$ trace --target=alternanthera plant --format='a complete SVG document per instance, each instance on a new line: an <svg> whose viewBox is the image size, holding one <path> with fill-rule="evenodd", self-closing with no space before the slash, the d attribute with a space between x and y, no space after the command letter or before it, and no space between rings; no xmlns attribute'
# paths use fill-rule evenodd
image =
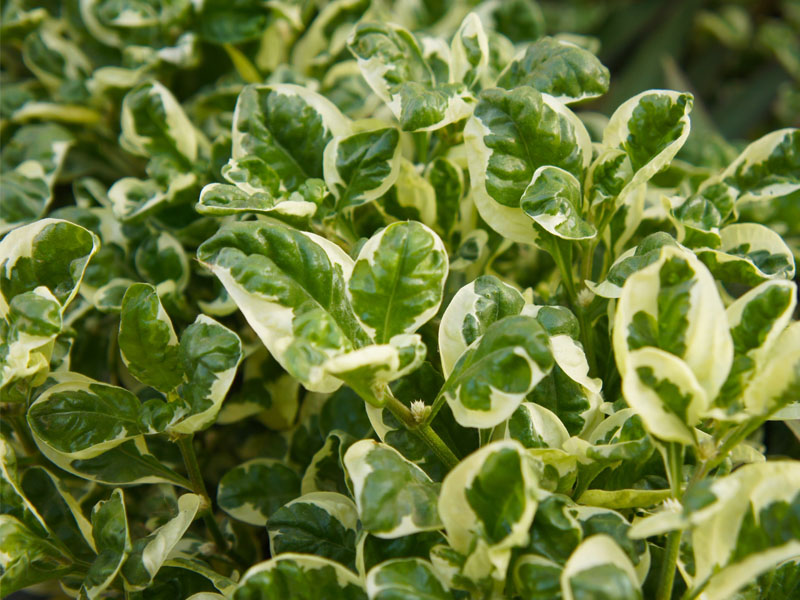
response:
<svg viewBox="0 0 800 600"><path fill-rule="evenodd" d="M800 462L764 454L761 433L766 422L800 419L800 323L796 319L796 217L800 191L800 130L783 128L741 147L710 138L709 163L683 156L694 100L688 92L650 89L624 102L607 118L579 107L608 91L609 75L583 36L541 36L541 13L533 2L373 3L364 0L140 3L85 0L47 9L12 1L2 8L12 82L4 79L0 280L1 465L0 586L3 596L27 587L84 599L470 600L788 600L800 594Z"/></svg>

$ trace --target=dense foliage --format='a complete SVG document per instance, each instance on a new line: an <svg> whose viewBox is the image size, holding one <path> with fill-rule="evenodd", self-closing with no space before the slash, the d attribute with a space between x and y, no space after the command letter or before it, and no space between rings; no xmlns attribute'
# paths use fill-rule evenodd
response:
<svg viewBox="0 0 800 600"><path fill-rule="evenodd" d="M767 454L759 436L766 423L800 419L800 346L795 263L800 249L800 130L785 126L741 146L727 142L698 108L676 63L666 65L679 91L652 89L615 102L609 119L585 106L601 107L612 78L597 55L597 38L571 33L546 36L544 13L567 29L580 18L575 2L559 10L530 1L426 2L271 0L267 2L88 0L61 3L8 0L2 5L3 67L0 241L0 586L3 596L25 587L82 598L283 600L342 599L614 599L790 600L800 594L800 461ZM744 7L698 17L698 26L742 50L740 31L755 36L796 77L799 52L784 31L795 21L760 21L757 35ZM795 121L796 80L760 124Z"/></svg>

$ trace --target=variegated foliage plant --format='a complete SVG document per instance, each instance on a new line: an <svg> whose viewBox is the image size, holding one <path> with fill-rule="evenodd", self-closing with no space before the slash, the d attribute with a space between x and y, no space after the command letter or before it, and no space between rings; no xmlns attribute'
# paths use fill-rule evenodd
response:
<svg viewBox="0 0 800 600"><path fill-rule="evenodd" d="M800 594L800 462L765 456L760 433L765 422L800 419L800 341L795 278L796 223L779 209L800 201L800 130L783 128L741 147L715 141L727 167L688 161L680 150L691 134L692 94L652 89L625 101L608 119L579 107L608 91L609 74L581 36L542 37L542 15L534 2L387 3L376 0L138 3L92 0L42 6L11 0L3 5L2 214L0 221L0 391L2 395L0 569L2 593L48 584L75 598L312 599L786 599Z"/></svg>

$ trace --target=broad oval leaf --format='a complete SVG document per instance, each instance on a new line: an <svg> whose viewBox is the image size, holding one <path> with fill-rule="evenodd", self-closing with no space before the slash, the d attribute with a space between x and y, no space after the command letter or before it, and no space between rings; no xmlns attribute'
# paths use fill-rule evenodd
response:
<svg viewBox="0 0 800 600"><path fill-rule="evenodd" d="M355 568L355 549L357 532L358 514L356 507L348 497L341 494L330 492L312 492L293 500L274 512L267 522L270 544L270 552L272 556L288 553L310 554L330 559L353 569Z"/></svg>
<svg viewBox="0 0 800 600"><path fill-rule="evenodd" d="M468 121L464 131L473 197L480 214L493 229L505 237L521 243L533 243L536 238L533 226L520 209L520 201L537 168L548 165L562 168L580 180L591 159L592 153L589 135L582 123L569 109L548 95L543 95L530 87L524 86L511 90L493 89L482 91L473 115Z"/></svg>
<svg viewBox="0 0 800 600"><path fill-rule="evenodd" d="M439 487L418 467L406 459L396 450L388 445L368 440L362 440L350 446L344 457L344 465L353 484L353 492L363 528L378 537L391 539L422 531L440 529L441 525L436 508Z"/></svg>
<svg viewBox="0 0 800 600"><path fill-rule="evenodd" d="M3 207L0 217L0 236L18 226L43 216L53 199L53 188L69 149L73 143L73 136L62 127L51 123L22 126L4 146L0 192L0 203Z"/></svg>
<svg viewBox="0 0 800 600"><path fill-rule="evenodd" d="M368 600L360 579L354 573L335 561L310 555L287 553L256 565L245 572L233 596L234 600L309 600L320 598L335 600Z"/></svg>
<svg viewBox="0 0 800 600"><path fill-rule="evenodd" d="M451 373L456 362L470 344L483 335L490 325L503 317L517 315L521 312L525 302L520 292L491 275L481 275L472 282L460 289L451 300L441 319L439 330L439 349L442 362L443 373L447 376Z"/></svg>
<svg viewBox="0 0 800 600"><path fill-rule="evenodd" d="M569 42L548 37L542 37L528 47L523 57L512 61L499 77L497 84L501 88L511 89L525 85L552 96L566 104L597 97L606 93L609 85L609 71L594 54Z"/></svg>
<svg viewBox="0 0 800 600"><path fill-rule="evenodd" d="M641 93L626 101L614 112L603 134L603 147L619 149L625 152L630 160L633 176L618 195L623 196L627 190L635 188L648 181L658 172L672 161L688 137L690 129L689 113L693 104L693 98L690 94L663 90L650 90Z"/></svg>
<svg viewBox="0 0 800 600"><path fill-rule="evenodd" d="M772 132L753 142L726 168L720 176L709 181L701 187L701 191L720 179L738 191L737 203L746 203L763 201L788 195L800 188L800 129L788 128Z"/></svg>
<svg viewBox="0 0 800 600"><path fill-rule="evenodd" d="M733 358L733 346L722 302L716 290L713 278L704 265L690 252L671 246L664 246L656 262L632 275L626 280L617 306L613 331L613 347L618 368L624 380L629 372L632 353L641 348L652 347L672 354L685 363L705 393L707 403L716 397L730 370ZM683 383L677 383L679 388L685 389Z"/></svg>
<svg viewBox="0 0 800 600"><path fill-rule="evenodd" d="M141 405L139 399L128 390L81 377L54 385L41 394L28 410L27 421L39 445L45 445L54 451L70 459L90 459L146 432L141 417Z"/></svg>
<svg viewBox="0 0 800 600"><path fill-rule="evenodd" d="M775 345L776 341L789 323L797 302L796 293L796 285L792 282L780 280L772 280L761 284L740 297L727 308L726 312L734 347L734 357L731 369L718 397L713 401L712 410L716 418L739 418L743 412L742 395L746 389L757 383L751 380L758 370L769 369L773 364L767 359ZM778 350L783 357L791 353L790 343ZM754 390L764 390L763 386L757 386ZM778 363L782 362L778 357Z"/></svg>
<svg viewBox="0 0 800 600"><path fill-rule="evenodd" d="M0 576L0 585L5 593L12 594L18 590L46 581L68 575L74 569L73 562L62 549L33 531L13 516L6 514L0 514L0 547L2 559L0 563L4 572Z"/></svg>
<svg viewBox="0 0 800 600"><path fill-rule="evenodd" d="M793 279L795 272L795 261L791 249L777 233L765 226L754 223L738 223L722 228L719 233L720 241L720 248L701 248L694 251L716 278L724 281L754 285L770 279Z"/></svg>
<svg viewBox="0 0 800 600"><path fill-rule="evenodd" d="M439 499L439 511L451 546L457 551L468 556L463 572L472 579L480 579L493 573L504 574L508 566L512 549L527 543L529 530L536 511L538 484L531 458L527 454L525 448L515 441L497 441L483 447L460 462L444 479Z"/></svg>
<svg viewBox="0 0 800 600"><path fill-rule="evenodd" d="M463 83L437 82L432 69L425 59L417 41L412 33L398 25L378 23L361 23L353 31L348 41L349 50L356 58L364 78L378 97L386 103L405 131L425 131L438 129L466 117L471 113L474 102Z"/></svg>
<svg viewBox="0 0 800 600"><path fill-rule="evenodd" d="M155 288L149 284L135 283L128 288L122 301L118 339L122 359L131 374L143 383L166 393L176 388L183 381L183 370L180 364L178 339L174 331L171 320L161 304Z"/></svg>
<svg viewBox="0 0 800 600"><path fill-rule="evenodd" d="M252 525L264 526L272 514L288 502L300 495L300 477L294 470L276 460L259 458L248 461L228 471L220 480L217 492L217 502L222 510L234 518Z"/></svg>
<svg viewBox="0 0 800 600"><path fill-rule="evenodd" d="M123 565L131 550L131 543L123 493L121 489L117 488L112 493L108 500L98 502L93 508L91 518L93 536L98 555L90 567L81 588L81 597L93 600L99 597L113 582Z"/></svg>
<svg viewBox="0 0 800 600"><path fill-rule="evenodd" d="M611 536L598 534L589 537L581 543L568 560L561 575L561 587L564 600L575 600L586 597L595 598L599 600L642 600L642 594L634 567L628 557Z"/></svg>
<svg viewBox="0 0 800 600"><path fill-rule="evenodd" d="M557 167L549 166L542 166L535 171L531 182L524 192L520 200L520 207L535 223L551 235L562 239L575 240L592 239L596 234L596 228L582 218L582 196L580 182L569 172Z"/></svg>
<svg viewBox="0 0 800 600"><path fill-rule="evenodd" d="M494 427L508 418L542 378L549 372L553 365L547 334L535 318L519 315L504 318L490 325L483 336L466 350L456 363L441 392L452 410L456 420L461 426L485 428Z"/></svg>
<svg viewBox="0 0 800 600"><path fill-rule="evenodd" d="M201 503L201 497L195 494L183 494L178 500L177 504L178 514L148 535L133 542L130 552L121 570L121 574L125 581L127 589L136 590L146 589L152 582L169 555L179 542L195 518Z"/></svg>
<svg viewBox="0 0 800 600"><path fill-rule="evenodd" d="M436 233L421 223L410 221L391 224L368 240L362 247L355 262L348 284L348 294L357 317L367 331L379 343L384 343L397 334L413 333L436 314L441 303L448 270L447 252L442 241Z"/></svg>
<svg viewBox="0 0 800 600"><path fill-rule="evenodd" d="M85 228L63 220L46 218L31 224L17 228L5 235L0 244L0 314L5 315L9 303L16 295L34 290L42 285L51 291L62 307L66 307L76 295L89 261L99 248L99 238Z"/></svg>
<svg viewBox="0 0 800 600"><path fill-rule="evenodd" d="M796 558L800 553L800 517L797 510L800 505L800 469L797 464L789 461L772 461L743 466L730 475L711 481L697 488L695 496L685 497L684 507L698 506L688 516L696 568L695 581L698 585L707 581L710 588L718 590L710 597L720 599L725 597L723 590L734 592L762 572L789 558Z"/></svg>
<svg viewBox="0 0 800 600"><path fill-rule="evenodd" d="M345 287L353 268L353 261L337 246L318 236L268 222L232 223L200 246L197 256L220 280L251 326L276 360L309 390L330 392L339 387L340 381L325 372L322 365L329 359L367 343L367 337L359 325L346 297Z"/></svg>
<svg viewBox="0 0 800 600"><path fill-rule="evenodd" d="M451 600L453 596L446 583L442 581L430 562L418 558L402 558L383 562L369 571L366 580L366 589L370 600L415 600L421 598L428 600Z"/></svg>
<svg viewBox="0 0 800 600"><path fill-rule="evenodd" d="M181 336L179 348L179 357L186 380L178 392L183 405L176 411L177 420L167 427L172 433L189 434L205 429L213 423L220 410L224 399L232 383L243 354L242 343L238 335L206 315L199 315L193 324L186 328Z"/></svg>
<svg viewBox="0 0 800 600"><path fill-rule="evenodd" d="M490 54L489 41L479 16L475 12L467 14L452 39L450 49L451 56L449 74L451 82L462 82L469 88L478 87L487 74Z"/></svg>
<svg viewBox="0 0 800 600"><path fill-rule="evenodd" d="M323 155L325 148L334 137L348 135L350 131L350 122L329 100L303 87L290 84L279 84L270 86L254 85L245 87L239 96L234 115L232 143L232 155L236 160L253 154L265 161L278 175L286 190L295 191L307 178L323 178Z"/></svg>
<svg viewBox="0 0 800 600"><path fill-rule="evenodd" d="M397 179L400 166L400 132L395 128L382 128L374 130L360 132L347 136L334 138L325 148L323 159L323 171L326 184L336 198L337 210L346 210L372 201L384 195Z"/></svg>
<svg viewBox="0 0 800 600"><path fill-rule="evenodd" d="M164 155L183 162L188 168L198 157L198 134L193 125L172 93L156 80L141 84L130 91L125 97L122 104L121 121L122 134L120 140L121 145L131 153L149 157Z"/></svg>

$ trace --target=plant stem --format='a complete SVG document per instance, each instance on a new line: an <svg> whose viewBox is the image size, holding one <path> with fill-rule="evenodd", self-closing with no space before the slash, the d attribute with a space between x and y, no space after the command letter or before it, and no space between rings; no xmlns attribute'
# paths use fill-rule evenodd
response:
<svg viewBox="0 0 800 600"><path fill-rule="evenodd" d="M578 319L581 332L581 339L591 373L596 375L597 371L596 361L594 353L594 342L592 325L586 314L584 308L579 302L573 277L572 262L572 248L567 241L562 249L562 240L555 239L551 246L551 253L558 268L572 308Z"/></svg>
<svg viewBox="0 0 800 600"><path fill-rule="evenodd" d="M562 249L561 244L559 239L555 239L550 246L552 255L561 275L561 278L573 309L578 310L578 303L577 294L573 278L571 259L571 247L567 244L565 248L567 250Z"/></svg>
<svg viewBox="0 0 800 600"><path fill-rule="evenodd" d="M680 546L680 542L682 531L678 530L668 533L664 559L661 566L657 591L656 600L670 600L672 596L672 591L674 582L676 567Z"/></svg>
<svg viewBox="0 0 800 600"><path fill-rule="evenodd" d="M417 155L419 163L427 164L428 160L428 156L429 136L428 132L422 131L413 133L413 137Z"/></svg>
<svg viewBox="0 0 800 600"><path fill-rule="evenodd" d="M219 550L227 553L229 550L228 545L222 533L211 509L211 501L205 485L193 445L193 434L181 435L177 438L177 443L184 461L192 486L193 492L201 496L202 502L200 512L206 526ZM234 556L237 562L241 562L239 558Z"/></svg>
<svg viewBox="0 0 800 600"><path fill-rule="evenodd" d="M8 416L9 422L14 430L27 455L36 457L38 454L38 449L32 437L26 421L22 414L12 414Z"/></svg>
<svg viewBox="0 0 800 600"><path fill-rule="evenodd" d="M671 600L682 531L677 530L668 533L664 558L661 565L657 590L656 600ZM679 500L682 495L681 481L684 456L684 448L681 444L673 442L666 443L665 464L673 498Z"/></svg>
<svg viewBox="0 0 800 600"><path fill-rule="evenodd" d="M451 450L432 428L428 420L421 423L417 422L409 409L392 395L387 387L386 398L386 406L395 417L402 422L407 429L416 433L446 466L451 469L457 465L459 461L455 454Z"/></svg>

